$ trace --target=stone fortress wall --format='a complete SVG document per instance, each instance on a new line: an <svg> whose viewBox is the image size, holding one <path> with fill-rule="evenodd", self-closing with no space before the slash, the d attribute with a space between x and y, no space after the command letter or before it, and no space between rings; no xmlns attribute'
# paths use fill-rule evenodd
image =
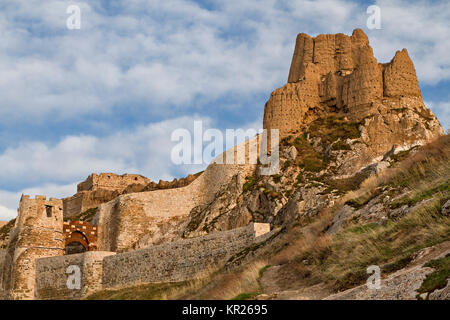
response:
<svg viewBox="0 0 450 320"><path fill-rule="evenodd" d="M33 199L24 194L21 199L18 211L18 216L15 222L15 225L11 232L0 275L3 294L8 294L11 299L34 299L35 270L35 259L44 256L58 256L64 254L63 215L62 201L51 197L48 201L45 196L37 196Z"/></svg>
<svg viewBox="0 0 450 320"><path fill-rule="evenodd" d="M36 299L79 299L101 289L122 288L140 284L163 282L178 282L192 279L221 268L230 257L256 242L264 241L272 234L269 224L252 223L246 227L216 233L201 237L183 240L124 253L119 253L99 251L56 257L41 258L36 260ZM72 265L79 266L81 273L81 289L68 289L67 282L70 275L66 273L67 268Z"/></svg>
<svg viewBox="0 0 450 320"><path fill-rule="evenodd" d="M119 175L111 173L101 173L100 175L93 173L86 180L82 182L77 185L77 192L87 191L91 191L97 189L108 189L122 191L127 187L132 184L140 184L147 185L151 180L141 175L133 174L129 174Z"/></svg>
<svg viewBox="0 0 450 320"><path fill-rule="evenodd" d="M62 256L55 260L61 265L72 260L81 261L83 268L100 277L98 271L98 259L103 260L102 252L121 252L182 239L182 230L190 211L196 206L212 201L220 187L227 183L236 175L247 176L255 170L255 164L250 164L247 158L246 164L224 164L213 162L200 176L187 186L174 189L165 189L121 195L109 202L102 204L92 222L93 238L86 237L88 246L95 240L95 251L64 256L66 244L70 243L71 232L66 229L73 226L83 228L84 224L72 221L63 223L64 201L52 198L48 201L43 195L31 200L29 196L22 196L15 225L11 233L7 250L2 254L1 285L0 296L15 299L33 299L34 295L36 274L42 288L42 297L48 297L46 281L49 285L57 283L40 274L49 272L44 265L41 269L36 270L35 264L36 258ZM232 154L238 160L238 154L242 153L248 158L248 141L225 152L224 157L230 159ZM105 184L103 179L97 179L95 174L78 188L82 193L91 188ZM237 240L236 244L230 246L228 253L244 245L243 241ZM201 263L191 267L197 271L202 268ZM175 247L184 252L183 246L178 243ZM196 271L188 272L185 265L185 273L193 275ZM134 181L135 175L125 175ZM206 241L212 248L214 241ZM114 189L117 185L111 184L109 188ZM107 179L108 174L99 176ZM106 279L115 279L111 275ZM95 281L90 278L85 282ZM154 265L148 268L158 268Z"/></svg>
<svg viewBox="0 0 450 320"><path fill-rule="evenodd" d="M73 217L89 209L97 207L100 204L112 200L122 193L126 188L132 185L138 185L143 187L150 183L151 180L141 175L133 174L129 174L119 175L111 173L101 173L100 175L93 173L84 181L77 185L77 193L73 196L63 199L64 211L64 217Z"/></svg>
<svg viewBox="0 0 450 320"><path fill-rule="evenodd" d="M48 257L36 259L36 272L35 295L35 299L79 299L94 292L102 289L103 259L108 256L116 254L112 252L92 251L83 253L67 255L56 257ZM69 287L68 284L77 284L70 281L69 276L76 276L76 269L68 269L70 266L78 266L80 273L80 285L79 289L75 287Z"/></svg>
<svg viewBox="0 0 450 320"><path fill-rule="evenodd" d="M245 177L254 172L256 165L249 163L248 154L248 144L259 140L255 137L225 152L224 157L230 159L230 155L234 154L235 164L221 164L217 163L220 158L216 158L199 177L186 187L174 189L167 189L121 195L108 203L101 204L97 214L92 223L98 226L98 250L121 252L153 244L159 244L179 239L191 210L197 206L209 203L213 200L220 187L227 183L236 175L240 175L243 182ZM240 152L247 157L244 165L236 163Z"/></svg>

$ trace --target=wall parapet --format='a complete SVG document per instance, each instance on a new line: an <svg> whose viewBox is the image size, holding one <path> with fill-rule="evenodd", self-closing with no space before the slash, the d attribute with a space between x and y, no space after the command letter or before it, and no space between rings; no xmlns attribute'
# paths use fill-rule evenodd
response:
<svg viewBox="0 0 450 320"><path fill-rule="evenodd" d="M150 247L106 257L103 264L103 288L114 288L123 287L146 283L165 282L176 282L189 280L206 274L223 266L230 257L264 237L264 234L270 231L270 224L252 223L245 227L219 232L200 237L192 238Z"/></svg>

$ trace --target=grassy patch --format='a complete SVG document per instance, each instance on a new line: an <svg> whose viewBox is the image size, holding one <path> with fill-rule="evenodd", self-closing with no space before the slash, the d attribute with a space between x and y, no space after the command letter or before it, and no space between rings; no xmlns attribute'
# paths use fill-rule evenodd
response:
<svg viewBox="0 0 450 320"><path fill-rule="evenodd" d="M95 208L91 208L83 212L76 216L72 217L64 218L64 221L80 221L91 222L92 218L93 219L97 212L98 208L96 206Z"/></svg>
<svg viewBox="0 0 450 320"><path fill-rule="evenodd" d="M256 293L242 293L231 299L232 300L248 300L253 298L260 294L261 293L254 292Z"/></svg>
<svg viewBox="0 0 450 320"><path fill-rule="evenodd" d="M401 151L396 154L392 154L390 157L394 163L397 162L399 162L407 158L410 153L413 150L411 149L409 150Z"/></svg>
<svg viewBox="0 0 450 320"><path fill-rule="evenodd" d="M174 298L192 288L192 282L176 282L174 283L160 283L140 285L116 290L103 290L86 297L86 300L157 300Z"/></svg>
<svg viewBox="0 0 450 320"><path fill-rule="evenodd" d="M393 209L401 207L404 205L412 206L419 202L430 198L434 195L439 192L450 191L450 180L448 180L435 186L426 188L427 189L423 191L413 192L412 195L408 195L396 201L391 204L391 208Z"/></svg>
<svg viewBox="0 0 450 320"><path fill-rule="evenodd" d="M243 186L243 190L244 192L248 191L252 191L256 188L258 180L256 177L252 176L248 176L245 178L245 182Z"/></svg>
<svg viewBox="0 0 450 320"><path fill-rule="evenodd" d="M356 190L360 187L363 181L369 177L371 173L370 168L365 170L361 170L351 177L347 178L339 179L333 179L325 178L324 181L329 187L328 190L338 190L339 194L343 194L349 191Z"/></svg>
<svg viewBox="0 0 450 320"><path fill-rule="evenodd" d="M288 245L284 250L289 253L289 260L294 261L303 274L308 274L310 278L318 282L334 282L334 290L344 290L363 283L367 279L366 268L371 265L380 265L385 273L393 272L404 267L409 263L411 254L418 250L448 240L450 233L450 217L445 217L440 214L441 206L441 199L437 198L396 221L381 225L371 224L363 226L357 225L350 225L334 236L323 234L320 229L317 233L308 232L296 242ZM308 265L303 264L304 259L308 261Z"/></svg>
<svg viewBox="0 0 450 320"><path fill-rule="evenodd" d="M349 121L342 117L339 117L335 115L331 115L325 118L320 118L314 121L309 128L309 132L312 137L317 137L321 138L322 142L330 144L340 139L340 140L344 141L348 139L355 139L360 137L359 126L359 122L353 122Z"/></svg>
<svg viewBox="0 0 450 320"><path fill-rule="evenodd" d="M382 189L378 188L369 193L353 199L350 199L344 203L356 209L359 209L365 205L371 200L381 194L381 190Z"/></svg>
<svg viewBox="0 0 450 320"><path fill-rule="evenodd" d="M294 139L293 145L297 149L298 153L297 160L297 164L306 171L315 172L319 172L327 167L328 163L328 159L323 155L316 151L307 139L305 135L302 135Z"/></svg>
<svg viewBox="0 0 450 320"><path fill-rule="evenodd" d="M275 183L279 183L281 182L281 178L282 176L278 174L276 174L272 176L272 180L273 179Z"/></svg>
<svg viewBox="0 0 450 320"><path fill-rule="evenodd" d="M338 141L332 145L332 150L351 150L351 147L347 142L340 140Z"/></svg>
<svg viewBox="0 0 450 320"><path fill-rule="evenodd" d="M436 290L444 288L447 284L447 280L450 276L450 254L445 257L438 259L430 261L423 266L426 267L435 268L435 271L427 275L421 286L416 292L423 293L430 293Z"/></svg>

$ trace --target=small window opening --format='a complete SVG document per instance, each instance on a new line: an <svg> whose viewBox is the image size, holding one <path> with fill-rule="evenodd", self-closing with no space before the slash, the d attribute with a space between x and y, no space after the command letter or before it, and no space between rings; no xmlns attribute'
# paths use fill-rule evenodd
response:
<svg viewBox="0 0 450 320"><path fill-rule="evenodd" d="M48 205L44 206L46 207L46 211L47 217L52 217L52 209L53 207Z"/></svg>

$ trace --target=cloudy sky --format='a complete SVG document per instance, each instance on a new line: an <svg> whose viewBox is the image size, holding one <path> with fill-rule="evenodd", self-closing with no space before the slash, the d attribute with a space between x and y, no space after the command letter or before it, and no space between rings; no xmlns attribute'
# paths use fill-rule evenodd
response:
<svg viewBox="0 0 450 320"><path fill-rule="evenodd" d="M170 160L170 152L175 143L170 140L171 132L178 128L192 129L194 120L203 120L204 127L225 128L261 128L264 104L272 90L286 83L296 35L302 31L313 36L323 33L351 33L354 28L362 28L368 35L376 57L381 62L388 62L398 49L407 48L415 64L425 102L430 106L446 129L450 128L450 23L450 4L446 1L366 1L325 0L321 1L291 0L282 1L268 0L203 0L95 0L75 1L53 0L0 0L0 220L13 219L21 193L61 197L75 194L77 184L93 172L140 173L154 180L170 179L201 170L203 166L175 166ZM66 25L68 6L76 4L81 8L81 30L69 30ZM368 18L367 7L374 4L381 8L381 29L368 30L366 23Z"/></svg>

